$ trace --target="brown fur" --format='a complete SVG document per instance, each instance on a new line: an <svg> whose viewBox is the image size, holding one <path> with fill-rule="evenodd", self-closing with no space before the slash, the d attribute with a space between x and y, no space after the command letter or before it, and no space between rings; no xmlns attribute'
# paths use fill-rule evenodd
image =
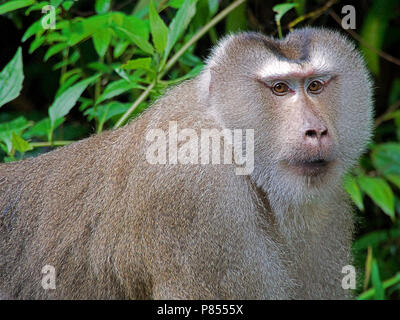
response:
<svg viewBox="0 0 400 320"><path fill-rule="evenodd" d="M353 226L348 200L340 186L340 177L357 159L370 135L371 119L370 86L362 61L349 43L337 34L318 29L306 29L290 35L282 43L260 35L243 34L228 38L213 54L203 74L172 89L136 120L121 129L105 132L37 157L14 163L0 165L0 293L15 299L304 299L344 298L349 294L341 288L342 267L351 263L350 250ZM347 75L334 83L330 95L323 100L320 111L333 132L337 132L335 154L341 164L324 178L316 178L308 185L301 179L275 169L271 161L279 154L304 155L306 150L296 150L295 137L289 136L297 124L290 112L278 114L279 101L263 100L264 88L248 79L261 62L270 56L306 61L313 50L312 43L329 46L328 42L335 46L340 59L358 66L334 72ZM147 131L155 127L167 130L169 121L177 121L179 128L191 128L199 131L203 128L255 128L255 172L249 176L237 176L232 165L150 165L144 157L149 144L144 138ZM42 267L49 264L56 268L56 290L45 290L41 287ZM352 80L360 88L347 98L342 85L352 91ZM353 109L333 111L329 107ZM353 131L351 125L361 129Z"/></svg>

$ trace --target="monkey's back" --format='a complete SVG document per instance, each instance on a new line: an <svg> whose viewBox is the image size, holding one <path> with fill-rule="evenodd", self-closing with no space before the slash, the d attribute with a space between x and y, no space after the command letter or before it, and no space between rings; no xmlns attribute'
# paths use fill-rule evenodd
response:
<svg viewBox="0 0 400 320"><path fill-rule="evenodd" d="M135 121L121 129L100 134L37 157L14 163L0 165L0 290L13 298L105 298L121 298L182 297L202 298L229 297L224 286L245 287L248 281L262 281L253 266L240 272L254 273L255 277L239 277L236 284L224 283L225 274L219 274L218 264L226 264L224 271L229 274L246 255L254 256L254 252L237 253L235 247L265 245L255 227L254 202L246 179L235 175L233 166L222 165L150 165L145 157L148 146L145 137L148 130L157 128L168 131L169 121L178 121L179 125L197 130L220 127L199 105L196 97L179 96L179 88L175 88ZM56 273L56 290L44 290L41 286L44 265L54 266ZM255 290L249 285L248 297L262 296L262 286ZM200 285L204 287L206 295L189 291ZM233 191L234 202L228 204L226 194ZM284 297L283 288L276 287L276 293ZM260 257L248 257L261 264ZM194 86L191 81L180 86ZM225 239L228 233L236 236ZM229 288L232 295L235 289Z"/></svg>

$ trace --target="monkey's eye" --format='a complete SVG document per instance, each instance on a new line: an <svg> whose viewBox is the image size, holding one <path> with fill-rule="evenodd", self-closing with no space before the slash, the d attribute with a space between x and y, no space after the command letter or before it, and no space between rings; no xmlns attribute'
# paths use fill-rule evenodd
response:
<svg viewBox="0 0 400 320"><path fill-rule="evenodd" d="M308 87L308 91L314 94L316 94L321 92L323 88L323 83L321 81L315 80L311 82Z"/></svg>
<svg viewBox="0 0 400 320"><path fill-rule="evenodd" d="M278 82L280 83L275 84L272 88L273 93L277 95L282 95L286 94L289 90L289 89L288 85L282 82Z"/></svg>

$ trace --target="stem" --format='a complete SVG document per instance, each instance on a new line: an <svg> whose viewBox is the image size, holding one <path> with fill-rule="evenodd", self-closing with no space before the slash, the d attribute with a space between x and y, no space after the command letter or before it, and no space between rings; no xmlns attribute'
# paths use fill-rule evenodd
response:
<svg viewBox="0 0 400 320"><path fill-rule="evenodd" d="M64 146L72 143L75 141L55 141L51 142L30 142L30 145L34 148L39 147L43 147L60 146Z"/></svg>
<svg viewBox="0 0 400 320"><path fill-rule="evenodd" d="M282 39L283 35L282 34L282 30L280 21L277 20L276 22L278 31L279 38Z"/></svg>
<svg viewBox="0 0 400 320"><path fill-rule="evenodd" d="M124 114L118 121L114 126L114 129L119 128L131 114L135 110L137 106L147 98L151 91L154 87L157 81L161 80L162 78L169 70L178 60L185 52L189 47L197 41L213 27L219 22L227 15L233 10L241 4L247 0L237 0L230 5L213 18L213 19L202 28L177 52L173 56L166 64L164 68L157 78L152 82L133 104Z"/></svg>
<svg viewBox="0 0 400 320"><path fill-rule="evenodd" d="M395 276L383 282L383 288L386 289L389 287L394 285L400 282L400 273L397 273ZM363 300L368 299L374 296L375 294L375 290L376 289L372 288L368 290L367 290L357 297L357 300Z"/></svg>
<svg viewBox="0 0 400 320"><path fill-rule="evenodd" d="M124 114L117 122L114 126L114 129L119 128L131 114L136 108L139 104L145 100L155 85L155 81L153 81L139 97L133 104Z"/></svg>
<svg viewBox="0 0 400 320"><path fill-rule="evenodd" d="M317 9L304 15L300 16L288 24L288 27L290 31L292 30L294 26L306 19L311 18L316 18L321 15L326 11L339 0L329 0L325 5L320 8Z"/></svg>

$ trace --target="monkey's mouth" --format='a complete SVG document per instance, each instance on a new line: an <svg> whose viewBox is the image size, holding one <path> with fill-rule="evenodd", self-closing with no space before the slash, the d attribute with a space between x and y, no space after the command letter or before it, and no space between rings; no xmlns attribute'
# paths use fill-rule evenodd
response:
<svg viewBox="0 0 400 320"><path fill-rule="evenodd" d="M285 167L287 167L296 174L304 176L317 176L323 174L327 172L330 165L331 161L323 158L316 158L316 159L289 161L284 162Z"/></svg>

